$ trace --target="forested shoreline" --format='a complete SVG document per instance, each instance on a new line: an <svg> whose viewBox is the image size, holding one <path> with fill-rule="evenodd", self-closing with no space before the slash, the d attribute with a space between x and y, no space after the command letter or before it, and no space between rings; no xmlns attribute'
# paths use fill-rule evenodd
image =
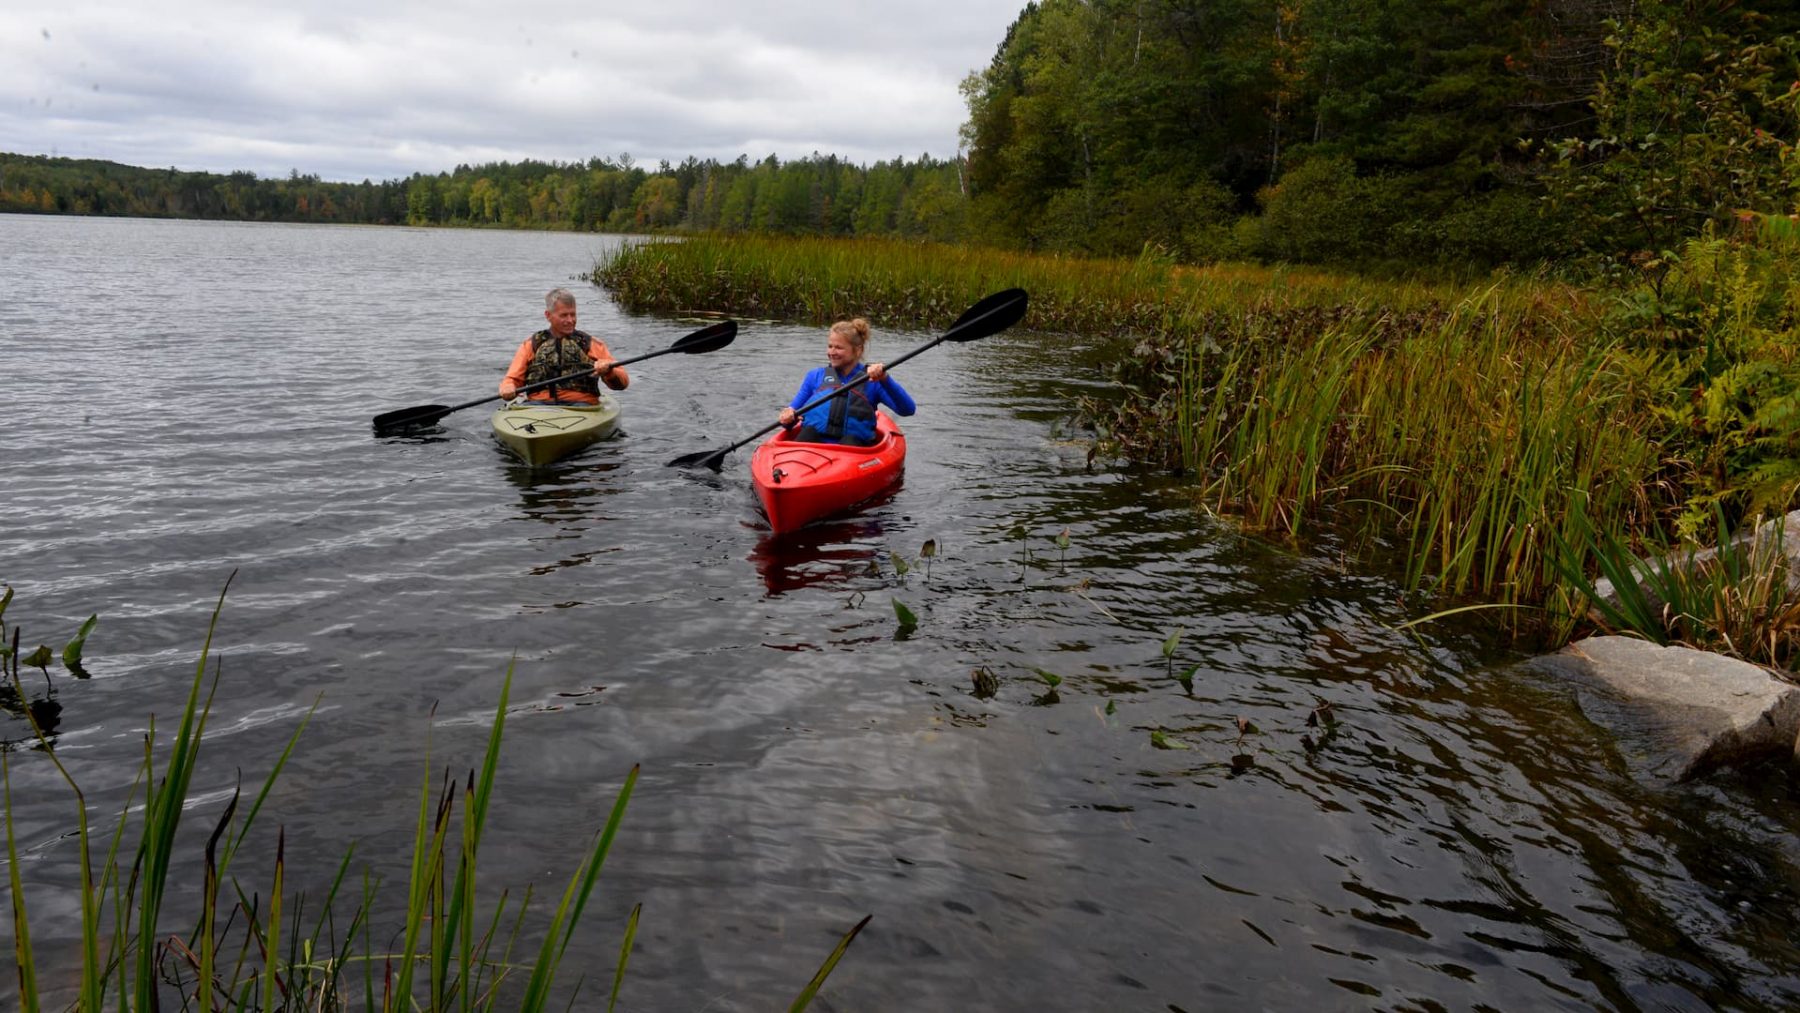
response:
<svg viewBox="0 0 1800 1013"><path fill-rule="evenodd" d="M1141 256L1198 264L1235 260L1369 267L1477 267L1643 261L1714 224L1794 211L1800 180L1788 167L1800 129L1800 9L1751 10L1731 1L1503 0L1371 4L1341 0L1045 0L1025 6L990 61L963 82L969 113L957 155L855 164L831 154L637 165L628 155L577 162L500 162L378 182L332 183L294 169L286 179L133 167L102 161L0 153L0 211L282 221L919 239L1088 256Z"/></svg>
<svg viewBox="0 0 1800 1013"><path fill-rule="evenodd" d="M783 162L772 155L753 165L746 157L729 163L693 159L649 171L627 159L594 158L585 163L501 162L383 182L335 183L295 171L284 179L260 178L248 171L225 174L135 167L112 162L0 153L0 212L117 215L284 222L551 229L635 233L712 230L807 235L914 236L950 241L959 237L963 212L958 181L960 163L921 158L857 166L830 155Z"/></svg>

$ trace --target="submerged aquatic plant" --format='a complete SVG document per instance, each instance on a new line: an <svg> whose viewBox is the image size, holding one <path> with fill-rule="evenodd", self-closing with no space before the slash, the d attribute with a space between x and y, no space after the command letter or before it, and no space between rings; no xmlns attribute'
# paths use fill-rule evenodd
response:
<svg viewBox="0 0 1800 1013"><path fill-rule="evenodd" d="M21 656L19 641L22 630L17 623L9 627L4 617L7 609L15 597L15 589L7 585L0 597L0 666L9 661L16 666L20 663L38 668L48 677L48 665L57 657L48 645L39 644L30 654ZM61 662L66 669L79 678L87 678L87 673L82 667L81 662L86 640L98 622L98 615L94 614L84 621L72 639L65 644L60 654Z"/></svg>
<svg viewBox="0 0 1800 1013"><path fill-rule="evenodd" d="M908 632L916 628L919 624L916 614L907 606L897 598L892 598L892 604L901 632Z"/></svg>
<svg viewBox="0 0 1800 1013"><path fill-rule="evenodd" d="M1010 529L1009 536L1019 541L1021 554L1020 556L1021 570L1020 582L1026 582L1030 557L1028 541L1029 535L1029 528L1023 524L1016 524Z"/></svg>
<svg viewBox="0 0 1800 1013"><path fill-rule="evenodd" d="M1188 750L1193 747L1184 741L1167 735L1162 729L1152 729L1150 733L1150 742L1153 747L1166 750Z"/></svg>
<svg viewBox="0 0 1800 1013"><path fill-rule="evenodd" d="M1184 631L1184 627L1178 627L1162 641L1160 650L1168 668L1169 675L1173 678L1173 659Z"/></svg>
<svg viewBox="0 0 1800 1013"><path fill-rule="evenodd" d="M978 666L971 670L971 680L973 684L973 695L978 699L990 699L999 691L999 679L987 666Z"/></svg>
<svg viewBox="0 0 1800 1013"><path fill-rule="evenodd" d="M1196 664L1173 676L1183 688L1185 692L1191 696L1193 689L1193 679L1201 664Z"/></svg>

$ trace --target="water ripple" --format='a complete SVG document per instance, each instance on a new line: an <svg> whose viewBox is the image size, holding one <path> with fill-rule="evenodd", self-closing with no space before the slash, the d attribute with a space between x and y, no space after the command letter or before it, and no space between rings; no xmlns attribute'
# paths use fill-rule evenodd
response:
<svg viewBox="0 0 1800 1013"><path fill-rule="evenodd" d="M571 868L633 763L644 771L606 873L584 964L611 959L623 913L641 899L646 913L627 987L639 1008L759 1009L797 990L846 928L875 913L830 986L842 1008L1787 1007L1800 999L1800 951L1787 932L1800 882L1791 787L1756 776L1667 793L1643 790L1569 697L1469 626L1405 632L1393 585L1342 562L1265 545L1199 513L1178 480L1092 463L1072 410L1078 396L1106 396L1104 349L1026 332L937 349L896 373L920 402L904 484L856 515L775 540L760 523L738 450L721 476L663 467L675 455L722 446L766 425L822 350L821 330L748 322L730 349L635 368L620 436L542 474L520 467L493 444L478 406L417 437L374 440L368 420L386 409L481 398L537 316L541 291L587 269L610 237L3 216L0 445L12 482L0 506L0 554L24 636L59 643L96 612L85 682L52 671L59 747L95 799L124 797L152 712L163 730L184 702L211 613L232 579L213 647L222 682L192 809L204 825L238 782L261 777L309 708L319 706L270 805L289 829L292 876L320 883L353 837L376 872L402 882L423 766L463 770L478 759L507 668L514 684L486 875L497 887L550 886ZM75 881L60 783L31 752L11 767L29 877ZM628 316L589 293L581 322L625 355L666 347L696 324ZM92 342L65 341L67 293L80 291ZM928 337L877 330L872 358L891 357ZM916 631L897 629L894 598L921 617Z"/></svg>

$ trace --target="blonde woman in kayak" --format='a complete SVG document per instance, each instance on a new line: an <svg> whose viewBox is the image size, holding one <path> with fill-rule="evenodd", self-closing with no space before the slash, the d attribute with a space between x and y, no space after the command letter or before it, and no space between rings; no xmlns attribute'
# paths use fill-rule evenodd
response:
<svg viewBox="0 0 1800 1013"><path fill-rule="evenodd" d="M575 296L560 286L547 293L545 317L550 327L527 338L517 350L499 386L499 395L510 401L520 387L592 368L592 375L532 392L527 396L533 401L573 404L598 404L599 381L614 390L624 390L631 380L625 369L613 367L614 359L604 342L576 328L577 316Z"/></svg>
<svg viewBox="0 0 1800 1013"><path fill-rule="evenodd" d="M838 321L829 330L826 349L827 364L809 371L789 407L782 409L778 420L784 428L800 427L793 437L802 442L839 443L866 446L876 442L875 408L885 404L900 416L912 416L917 409L913 398L895 381L887 376L883 363L861 363L871 328L866 318ZM795 411L813 399L856 382L865 373L868 380L800 415Z"/></svg>

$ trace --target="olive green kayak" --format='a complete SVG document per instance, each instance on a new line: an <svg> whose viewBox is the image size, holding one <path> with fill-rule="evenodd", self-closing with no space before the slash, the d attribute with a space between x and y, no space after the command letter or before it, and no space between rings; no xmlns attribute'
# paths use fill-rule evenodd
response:
<svg viewBox="0 0 1800 1013"><path fill-rule="evenodd" d="M491 422L497 438L530 466L542 466L571 455L614 431L620 411L619 402L603 392L597 405L509 404L494 412Z"/></svg>

